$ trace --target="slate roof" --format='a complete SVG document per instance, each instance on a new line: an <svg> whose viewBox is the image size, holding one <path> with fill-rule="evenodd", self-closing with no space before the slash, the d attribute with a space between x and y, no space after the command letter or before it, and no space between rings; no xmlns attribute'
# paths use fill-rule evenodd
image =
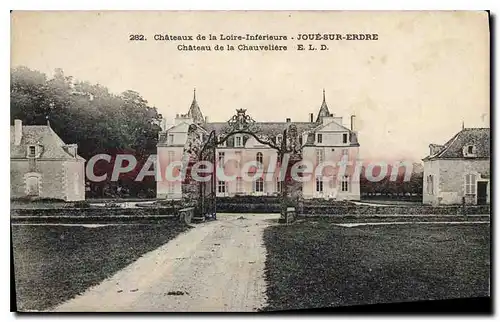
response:
<svg viewBox="0 0 500 322"><path fill-rule="evenodd" d="M22 125L22 137L20 145L14 145L15 131L15 126L10 126L10 147L11 159L22 158L26 158L27 148L28 145L42 145L42 151L39 159L51 159L72 160L76 160L64 147L66 145L58 135L54 132L50 126L44 125ZM83 158L77 155L77 159L84 160Z"/></svg>
<svg viewBox="0 0 500 322"><path fill-rule="evenodd" d="M438 159L466 159L463 154L463 146L472 145L476 147L476 158L490 158L490 128L465 128L454 136L432 155L427 156L423 159L424 161ZM434 147L439 148L439 145L433 145Z"/></svg>

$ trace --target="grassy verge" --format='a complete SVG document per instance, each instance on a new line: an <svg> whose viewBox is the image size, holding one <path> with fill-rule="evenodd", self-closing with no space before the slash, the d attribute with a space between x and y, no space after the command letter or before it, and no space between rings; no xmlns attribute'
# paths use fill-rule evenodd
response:
<svg viewBox="0 0 500 322"><path fill-rule="evenodd" d="M268 254L266 262L266 271L268 303L266 310L277 310L300 309L354 305L485 296L489 296L490 250L490 224L444 225L403 225L340 227L328 222L319 222L313 223L306 221L294 225L284 226L274 226L266 228L264 238Z"/></svg>
<svg viewBox="0 0 500 322"><path fill-rule="evenodd" d="M142 255L157 248L172 239L187 228L176 222L170 222L166 224L156 224L105 226L90 228L79 226L12 226L12 237L17 305L18 311L33 310L41 310L49 308L73 297L105 279L134 261Z"/></svg>

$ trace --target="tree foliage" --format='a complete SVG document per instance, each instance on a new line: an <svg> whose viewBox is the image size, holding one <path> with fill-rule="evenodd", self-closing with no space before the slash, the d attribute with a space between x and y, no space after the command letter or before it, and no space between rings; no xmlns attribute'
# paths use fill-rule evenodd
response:
<svg viewBox="0 0 500 322"><path fill-rule="evenodd" d="M417 199L422 196L423 184L423 172L422 167L419 163L414 163L412 169L411 175L409 180L404 180L405 176L405 167L393 171L398 171L394 181L390 178L394 167L389 166L386 175L382 177L379 181L368 180L365 166L362 170L360 180L360 188L362 196L367 197L378 197L383 198L388 197L413 199ZM375 167L372 172L372 176L378 177L380 173L380 168Z"/></svg>
<svg viewBox="0 0 500 322"><path fill-rule="evenodd" d="M113 94L104 86L83 81L77 81L70 76L65 75L62 69L56 69L52 79L40 72L22 66L11 69L11 124L17 119L21 119L25 125L43 125L50 121L50 125L66 144L78 143L78 154L87 160L96 154L105 153L113 155L124 153L131 153L137 158L138 162L135 173L139 170L150 154L155 154L161 116L139 93L129 90L117 95ZM140 183L134 182L130 175L120 176L120 185L132 195L144 194L149 195L154 195L154 180L148 180ZM92 184L92 188L99 190L102 195L104 191L113 191L106 193L112 195L114 190L113 184L108 181L101 185Z"/></svg>

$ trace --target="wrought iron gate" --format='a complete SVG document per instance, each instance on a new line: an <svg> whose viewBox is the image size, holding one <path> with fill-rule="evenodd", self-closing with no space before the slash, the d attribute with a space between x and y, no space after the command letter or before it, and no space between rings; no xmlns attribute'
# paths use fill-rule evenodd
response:
<svg viewBox="0 0 500 322"><path fill-rule="evenodd" d="M216 150L218 146L232 136L239 134L252 136L260 143L276 150L279 163L289 165L285 172L285 176L282 180L280 197L282 219L287 220L287 208L291 205L296 206L297 202L301 197L301 192L293 191L294 183L290 174L291 166L302 159L297 129L293 123L287 126L283 132L281 142L277 140L277 136L264 134L253 119L247 115L245 109L238 109L236 114L228 121L227 127L222 128L220 140L214 129L206 136L206 131L197 125L191 124L188 131L188 139L184 150L188 159L188 171L183 187L183 195L187 204L191 204L196 208L195 219L204 220L208 218L216 219L217 208L216 203L217 176L216 161ZM192 166L199 161L198 168L210 167L212 171L206 171L202 181L193 179L191 173ZM289 160L284 162L285 157Z"/></svg>

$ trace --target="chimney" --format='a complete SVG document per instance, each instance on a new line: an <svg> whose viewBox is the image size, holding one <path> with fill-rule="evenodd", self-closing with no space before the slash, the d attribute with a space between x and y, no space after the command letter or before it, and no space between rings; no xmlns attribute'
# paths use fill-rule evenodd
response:
<svg viewBox="0 0 500 322"><path fill-rule="evenodd" d="M286 118L286 123L290 123L291 122L291 118Z"/></svg>
<svg viewBox="0 0 500 322"><path fill-rule="evenodd" d="M209 121L208 116L205 116L205 123L208 123Z"/></svg>
<svg viewBox="0 0 500 322"><path fill-rule="evenodd" d="M72 156L76 158L77 156L77 144L68 144L70 145L66 145L67 150Z"/></svg>
<svg viewBox="0 0 500 322"><path fill-rule="evenodd" d="M310 121L312 124L314 121L313 113L309 113Z"/></svg>
<svg viewBox="0 0 500 322"><path fill-rule="evenodd" d="M16 145L20 145L22 137L22 120L16 119L15 119L14 130L14 144Z"/></svg>
<svg viewBox="0 0 500 322"><path fill-rule="evenodd" d="M355 115L351 115L351 131L354 132L356 131L355 120L356 115L355 117Z"/></svg>

